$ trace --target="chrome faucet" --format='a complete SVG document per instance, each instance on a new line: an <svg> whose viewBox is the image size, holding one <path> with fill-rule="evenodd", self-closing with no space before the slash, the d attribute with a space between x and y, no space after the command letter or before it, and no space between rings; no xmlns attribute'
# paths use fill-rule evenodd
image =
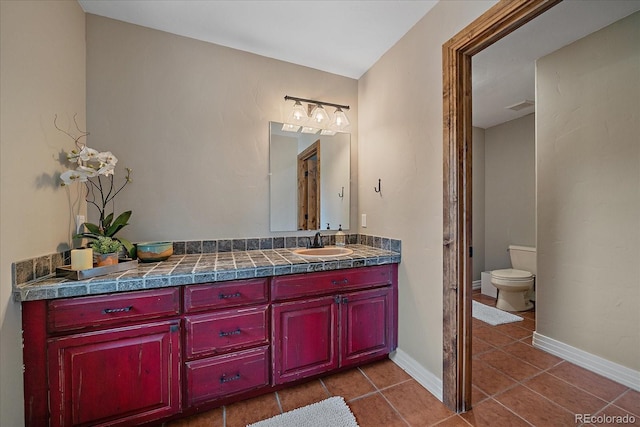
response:
<svg viewBox="0 0 640 427"><path fill-rule="evenodd" d="M309 242L308 247L311 248L323 248L324 246L322 239L321 233L318 231L315 235L312 242L311 237L309 237Z"/></svg>

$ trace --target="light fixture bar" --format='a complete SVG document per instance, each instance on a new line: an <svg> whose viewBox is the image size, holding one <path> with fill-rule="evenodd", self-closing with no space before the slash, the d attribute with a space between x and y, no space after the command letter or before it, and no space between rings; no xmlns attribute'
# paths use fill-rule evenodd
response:
<svg viewBox="0 0 640 427"><path fill-rule="evenodd" d="M336 108L340 108L345 110L349 110L351 108L347 105L343 105L331 103L320 101L314 100L295 97L292 97L287 95L283 98L286 100L291 100L304 102L312 104L320 105L325 106L331 106Z"/></svg>

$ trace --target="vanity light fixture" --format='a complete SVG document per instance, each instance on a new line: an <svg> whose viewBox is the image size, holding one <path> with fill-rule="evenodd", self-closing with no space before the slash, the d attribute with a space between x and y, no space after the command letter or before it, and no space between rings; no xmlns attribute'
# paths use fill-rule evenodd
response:
<svg viewBox="0 0 640 427"><path fill-rule="evenodd" d="M293 97L286 95L285 101L291 100L295 101L294 107L287 119L287 123L301 125L303 133L316 133L322 129L324 135L332 135L336 132L344 131L350 124L344 110L350 110L349 106L302 98ZM336 107L336 111L332 119L324 106ZM311 111L310 118L304 108L303 103L308 103L308 107Z"/></svg>
<svg viewBox="0 0 640 427"><path fill-rule="evenodd" d="M317 104L313 109L311 113L311 119L313 123L319 127L326 127L329 122L329 115L328 113L321 104Z"/></svg>
<svg viewBox="0 0 640 427"><path fill-rule="evenodd" d="M287 118L287 123L301 125L305 124L309 119L307 112L299 100L296 100L293 108L291 112Z"/></svg>
<svg viewBox="0 0 640 427"><path fill-rule="evenodd" d="M346 115L340 107L338 107L335 112L332 120L329 125L329 129L339 131L343 130L351 124L346 116Z"/></svg>

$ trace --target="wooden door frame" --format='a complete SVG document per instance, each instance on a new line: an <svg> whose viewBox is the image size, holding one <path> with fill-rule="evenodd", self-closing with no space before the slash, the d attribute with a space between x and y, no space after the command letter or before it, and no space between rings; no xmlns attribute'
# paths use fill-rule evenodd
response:
<svg viewBox="0 0 640 427"><path fill-rule="evenodd" d="M443 365L443 401L452 411L461 412L471 409L471 309L472 263L471 259L472 237L471 223L472 219L471 150L472 138L471 57L557 4L562 0L502 0L486 12L443 45L443 116L444 126L443 161Z"/></svg>

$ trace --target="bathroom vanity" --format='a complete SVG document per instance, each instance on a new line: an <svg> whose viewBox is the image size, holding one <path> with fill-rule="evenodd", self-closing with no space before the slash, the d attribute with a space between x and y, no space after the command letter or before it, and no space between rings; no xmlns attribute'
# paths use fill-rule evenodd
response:
<svg viewBox="0 0 640 427"><path fill-rule="evenodd" d="M153 423L188 415L259 394L270 392L287 385L385 357L397 347L397 259L387 250L385 256L354 258L349 263L336 259L306 260L297 266L308 271L297 274L295 264L288 269L272 268L269 276L240 279L213 281L199 283L198 278L223 278L230 274L192 274L191 284L172 284L172 279L183 276L185 272L176 267L163 280L150 276L147 286L160 285L156 288L49 299L27 299L22 302L23 310L26 426L133 425ZM109 289L109 281L102 281L100 289Z"/></svg>

